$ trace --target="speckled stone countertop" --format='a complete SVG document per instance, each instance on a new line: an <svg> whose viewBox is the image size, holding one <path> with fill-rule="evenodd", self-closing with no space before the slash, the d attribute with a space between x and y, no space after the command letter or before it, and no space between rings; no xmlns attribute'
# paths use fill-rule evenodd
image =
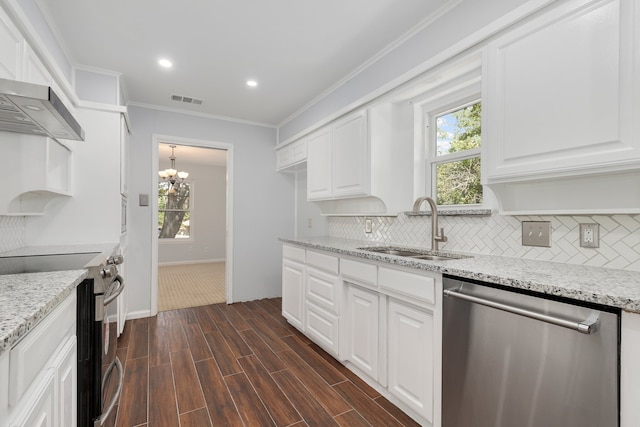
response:
<svg viewBox="0 0 640 427"><path fill-rule="evenodd" d="M7 350L46 316L69 295L74 292L76 287L87 275L87 270L69 270L56 272L16 274L0 276L0 355Z"/></svg>
<svg viewBox="0 0 640 427"><path fill-rule="evenodd" d="M357 248L377 246L408 246L364 241L320 237L316 238L290 239L280 238L282 242L313 249L321 250L423 270L431 271L527 290L620 308L628 312L640 313L640 272L568 264L506 257L470 254L472 258L455 259L443 261L430 261L364 251Z"/></svg>

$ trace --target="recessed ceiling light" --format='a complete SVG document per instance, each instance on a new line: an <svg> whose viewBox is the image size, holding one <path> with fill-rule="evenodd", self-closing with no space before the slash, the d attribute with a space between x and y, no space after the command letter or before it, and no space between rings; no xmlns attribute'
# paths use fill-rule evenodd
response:
<svg viewBox="0 0 640 427"><path fill-rule="evenodd" d="M172 67L172 63L170 60L163 58L164 59L160 59L158 62L159 65L165 68L169 68Z"/></svg>
<svg viewBox="0 0 640 427"><path fill-rule="evenodd" d="M259 84L254 80L249 80L246 82L247 86L251 87L255 87Z"/></svg>

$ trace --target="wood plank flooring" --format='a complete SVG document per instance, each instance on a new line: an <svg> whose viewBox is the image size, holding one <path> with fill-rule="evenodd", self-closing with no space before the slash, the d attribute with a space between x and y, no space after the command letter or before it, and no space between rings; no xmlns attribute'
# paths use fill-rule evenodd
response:
<svg viewBox="0 0 640 427"><path fill-rule="evenodd" d="M281 300L277 298L230 305L220 304L162 312L157 317L127 321L123 335L119 338L117 353L125 369L123 389L117 412L116 426L122 427L293 426L299 427L308 426L419 426L414 421L325 352L289 325L281 315Z"/></svg>

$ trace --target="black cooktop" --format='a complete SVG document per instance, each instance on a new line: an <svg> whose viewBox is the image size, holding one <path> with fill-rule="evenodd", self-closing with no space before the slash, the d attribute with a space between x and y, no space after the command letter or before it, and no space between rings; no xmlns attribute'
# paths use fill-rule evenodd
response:
<svg viewBox="0 0 640 427"><path fill-rule="evenodd" d="M87 268L91 263L101 252L88 252L86 253L45 254L39 255L11 256L7 257L0 257L0 275L40 272L71 270Z"/></svg>

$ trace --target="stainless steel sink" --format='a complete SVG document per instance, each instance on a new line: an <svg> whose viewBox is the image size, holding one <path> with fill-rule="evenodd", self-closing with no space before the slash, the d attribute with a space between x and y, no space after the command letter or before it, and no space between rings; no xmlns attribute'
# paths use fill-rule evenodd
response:
<svg viewBox="0 0 640 427"><path fill-rule="evenodd" d="M365 247L357 248L360 250L382 254L398 256L417 259L436 261L442 261L458 259L469 258L469 256L454 254L431 253L428 251L420 251L407 248L403 248L384 246L375 246L373 247Z"/></svg>

